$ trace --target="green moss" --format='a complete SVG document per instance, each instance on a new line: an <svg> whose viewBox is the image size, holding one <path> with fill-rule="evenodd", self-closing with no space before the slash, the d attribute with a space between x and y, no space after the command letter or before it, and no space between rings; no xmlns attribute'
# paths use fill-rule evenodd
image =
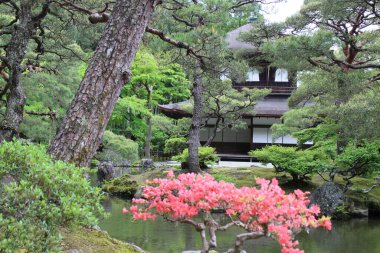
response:
<svg viewBox="0 0 380 253"><path fill-rule="evenodd" d="M340 205L335 209L334 216L333 214L334 218L334 219L343 220L349 219L350 217L350 213L348 209L348 206L344 205Z"/></svg>
<svg viewBox="0 0 380 253"><path fill-rule="evenodd" d="M63 252L67 253L71 253L75 249L80 253L110 253L108 252L117 253L138 253L139 251L133 246L129 244L116 240L112 238L104 232L93 229L83 228L72 230L64 229L59 230L63 238L61 245Z"/></svg>
<svg viewBox="0 0 380 253"><path fill-rule="evenodd" d="M109 181L106 181L102 188L104 191L117 195L128 198L133 197L137 190L138 186L137 182L133 180L131 180L131 176L127 174L124 175Z"/></svg>
<svg viewBox="0 0 380 253"><path fill-rule="evenodd" d="M271 178L278 176L273 169L263 168L251 167L249 168L212 168L209 172L215 179L219 181L224 180L224 181L233 183L239 187L244 186L251 186L255 184L255 180L257 177L270 179Z"/></svg>

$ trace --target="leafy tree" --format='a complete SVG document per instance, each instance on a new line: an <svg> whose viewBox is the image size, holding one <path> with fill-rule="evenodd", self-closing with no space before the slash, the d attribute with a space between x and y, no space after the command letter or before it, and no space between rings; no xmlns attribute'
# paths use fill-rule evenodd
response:
<svg viewBox="0 0 380 253"><path fill-rule="evenodd" d="M304 192L297 190L293 193L287 194L279 187L276 178L271 181L260 179L255 180L259 187L250 187L236 188L233 184L222 181L218 183L211 175L192 174L180 174L177 179L171 170L165 179L153 179L144 189L143 198L133 200L134 205L129 210L124 208L123 213L131 212L135 220L155 220L158 215L171 222L179 222L193 226L200 234L202 241L202 253L208 252L213 248L217 247L217 232L226 230L235 226L247 231L236 236L235 246L230 248L227 252L232 253L240 253L245 241L265 237L270 237L278 241L282 248L282 252L291 253L300 253L304 251L294 248L298 245L298 241L294 241L294 235L304 229L319 227L331 229L331 223L329 218L315 219L320 211L318 206L307 207L309 200ZM212 215L213 210L225 211L227 223L223 224L216 221ZM208 230L210 240L205 236Z"/></svg>
<svg viewBox="0 0 380 253"><path fill-rule="evenodd" d="M90 21L95 22L108 20L107 24L87 69L84 77L69 110L49 148L49 153L57 159L73 162L80 165L88 165L91 159L95 154L112 113L123 86L130 80L131 74L130 68L147 26L155 7L161 1L156 1L146 0L142 1L118 0L113 6L112 16L105 13L98 13L86 12L92 17L99 17L99 19L90 19ZM75 3L71 3L70 7L78 9ZM78 119L83 119L85 120L78 124Z"/></svg>
<svg viewBox="0 0 380 253"><path fill-rule="evenodd" d="M317 172L322 171L327 168L328 164L328 160L325 154L320 152L320 150L298 150L294 147L285 147L273 145L274 146L267 146L259 150L250 151L249 155L255 157L264 163L271 163L274 167L277 173L284 172L289 173L292 177L294 181L298 181L307 179L307 177Z"/></svg>
<svg viewBox="0 0 380 253"><path fill-rule="evenodd" d="M171 138L166 140L165 143L165 153L174 154L172 155L177 155L183 152L187 147L187 139L183 137L174 137L176 138Z"/></svg>
<svg viewBox="0 0 380 253"><path fill-rule="evenodd" d="M54 135L58 124L63 118L68 108L82 77L82 69L85 67L83 62L73 61L71 63L63 62L57 65L58 72L54 73L49 73L45 71L26 73L22 76L22 84L24 88L26 97L23 122L20 126L20 133L27 138L33 141L48 144Z"/></svg>
<svg viewBox="0 0 380 253"><path fill-rule="evenodd" d="M0 50L0 71L2 79L0 83L1 90L0 96L6 98L6 104L1 104L2 114L0 128L1 138L10 140L13 135L19 135L19 128L24 116L24 105L30 104L24 87L25 75L29 78L34 74L38 75L44 73L52 79L54 74L60 75L65 71L63 62L74 64L78 61L87 61L87 56L83 51L89 51L89 47L82 47L78 44L80 39L85 38L96 42L97 37L93 29L86 29L86 36L78 36L78 31L83 31L84 27L79 16L62 10L63 1L47 1L1 1L0 6L0 11L2 18L0 22L0 42L2 46ZM48 106L40 111L32 111L29 115L48 117L59 113ZM83 1L83 4L90 4L97 7L100 1L90 1ZM27 120L37 122L41 120L28 118ZM27 113L31 111L27 108Z"/></svg>
<svg viewBox="0 0 380 253"><path fill-rule="evenodd" d="M131 140L127 139L123 136L114 134L110 131L106 131L103 137L101 151L96 154L95 158L102 161L109 161L118 162L122 161L127 160L131 161L132 163L137 161L139 159L138 144Z"/></svg>
<svg viewBox="0 0 380 253"><path fill-rule="evenodd" d="M165 103L177 100L187 99L189 95L188 82L179 65L175 64L163 65L159 65L155 57L146 50L142 49L136 55L132 68L132 78L128 85L125 86L121 95L122 97L132 92L141 98L145 98L147 108L151 113L154 106L160 103ZM153 123L151 115L147 115L146 120L146 133L144 153L146 158L150 156Z"/></svg>
<svg viewBox="0 0 380 253"><path fill-rule="evenodd" d="M6 13L0 24L0 41L2 45L0 52L1 59L0 66L1 77L5 80L5 84L1 92L1 97L8 92L6 102L6 108L5 113L0 124L0 143L6 140L10 140L17 134L23 118L23 111L25 100L24 92L20 80L23 69L23 61L28 48L29 41L33 38L38 42L41 39L35 34L37 30L42 30L41 21L44 19L48 12L50 1L35 2L29 1L21 1L17 4L12 1L2 1L0 4L0 13ZM38 43L36 51L42 50Z"/></svg>
<svg viewBox="0 0 380 253"><path fill-rule="evenodd" d="M211 147L201 147L198 149L199 165L201 169L207 169L208 165L210 165L218 161L219 161L219 157L217 156L215 148ZM187 164L189 160L189 151L188 149L184 149L182 153L178 155L173 157L174 160L179 161L182 163L181 165L183 169L187 169Z"/></svg>
<svg viewBox="0 0 380 253"><path fill-rule="evenodd" d="M201 54L211 48L218 53L218 45L224 44L222 37L216 36L217 32L212 23L217 24L222 28L224 27L221 19L229 15L233 17L236 10L255 2L257 0L242 1L224 1L220 2L206 1L201 3L197 1L135 1L118 0L113 6L111 15L107 9L101 12L86 9L71 1L64 1L71 9L88 14L92 23L107 22L107 25L76 96L63 123L50 147L49 151L55 158L74 162L84 165L88 164L91 158L95 153L110 117L118 96L123 85L129 81L131 64L141 42L143 33L146 31L179 48L186 49L187 55L198 58L195 62L197 67L194 75L194 80L197 84L193 90L198 106L201 101L202 88L201 83L200 70L206 66L205 59L213 58L206 55ZM159 3L163 14L161 18L173 17L178 26L171 31L186 40L186 42L170 38L162 31L146 26L151 19L155 8ZM196 151L199 145L199 131L200 113L193 113L194 117L198 120L192 129L196 132L190 138L192 168L199 171ZM77 118L86 118L86 124L77 124ZM187 42L201 42L194 48ZM181 33L184 27L189 31L185 34ZM167 22L164 28L172 27ZM216 63L218 58L214 58L211 63ZM90 106L96 110L85 110ZM68 138L78 140L68 142ZM98 88L94 88L92 84L97 84ZM99 98L94 102L90 102L94 98ZM214 40L219 44L209 43ZM100 90L103 96L99 97ZM102 72L101 76L96 73Z"/></svg>
<svg viewBox="0 0 380 253"><path fill-rule="evenodd" d="M192 122L190 127L189 136L189 166L188 170L194 172L199 172L198 153L200 129L202 124L203 100L204 88L209 84L209 80L218 78L223 73L227 73L233 74L233 66L242 63L235 60L232 53L227 50L225 42L225 35L229 30L243 24L232 20L241 20L241 16L250 15L256 12L258 8L254 1L223 1L185 2L168 2L164 3L163 8L158 10L155 14L153 21L156 21L156 28L149 28L147 31L153 34L177 48L184 49L186 52L172 52L185 68L188 72L193 84L192 92L193 102ZM191 58L184 58L184 53Z"/></svg>
<svg viewBox="0 0 380 253"><path fill-rule="evenodd" d="M378 48L379 27L375 24L379 23L378 6L371 1L357 1L353 0L333 2L325 0L312 0L306 2L299 13L288 19L285 23L278 25L264 25L246 35L245 39L258 46L263 56L275 66L299 72L297 78L302 85L293 93L289 101L292 111L284 115L284 124L274 126L275 133L274 138L280 135L290 134L299 138L300 147L307 141L312 140L314 144L313 149L326 154L329 158L329 165L325 170L329 172L331 181L335 175L343 175L350 186L349 178L358 175L355 161L348 159L350 166L337 162L346 150L356 151L356 156L351 153L350 157L356 157L358 164L367 159L361 151L361 147L375 145L380 136L377 128L380 119L378 115L379 109L379 63L380 56ZM265 34L264 31L270 31L269 36L265 43L260 43L260 37L256 34ZM376 155L371 157L376 164Z"/></svg>

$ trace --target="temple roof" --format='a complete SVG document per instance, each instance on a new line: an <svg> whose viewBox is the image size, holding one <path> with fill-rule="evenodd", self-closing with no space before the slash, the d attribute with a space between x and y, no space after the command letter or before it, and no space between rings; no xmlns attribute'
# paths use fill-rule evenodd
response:
<svg viewBox="0 0 380 253"><path fill-rule="evenodd" d="M255 114L246 115L244 116L269 117L280 117L289 110L288 103L288 96L273 96L269 95L262 100L258 101L255 107ZM167 105L158 105L159 110L166 115L173 118L191 117L192 114L184 109L184 108L189 106L192 103L189 101L184 101L184 102L165 104Z"/></svg>
<svg viewBox="0 0 380 253"><path fill-rule="evenodd" d="M250 31L253 27L253 23L249 23L227 33L226 40L227 44L228 42L228 47L232 49L255 49L255 47L249 43L243 42L239 39L241 33Z"/></svg>

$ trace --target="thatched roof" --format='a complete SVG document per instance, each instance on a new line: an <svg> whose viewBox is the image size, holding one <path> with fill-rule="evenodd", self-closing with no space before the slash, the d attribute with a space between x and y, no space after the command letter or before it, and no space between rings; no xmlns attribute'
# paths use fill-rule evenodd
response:
<svg viewBox="0 0 380 253"><path fill-rule="evenodd" d="M239 38L241 33L250 31L253 27L253 23L249 23L227 33L226 40L227 44L228 42L228 47L232 49L255 49L255 47L249 43L243 42Z"/></svg>

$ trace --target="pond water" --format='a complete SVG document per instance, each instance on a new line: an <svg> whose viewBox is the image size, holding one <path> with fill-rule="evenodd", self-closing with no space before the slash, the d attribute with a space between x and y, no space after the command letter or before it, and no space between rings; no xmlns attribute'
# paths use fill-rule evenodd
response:
<svg viewBox="0 0 380 253"><path fill-rule="evenodd" d="M100 228L106 231L113 237L126 242L133 243L152 253L179 253L185 250L193 250L200 249L201 245L199 235L192 226L184 224L174 224L159 219L155 221L140 221L136 222L132 221L131 217L121 213L122 208L129 205L128 201L113 197L104 201L104 206L107 211L111 213L108 219L101 221ZM376 219L359 219L361 220L339 221L334 221L332 231L328 231L319 229L312 231L308 234L304 232L298 235L297 238L300 242L300 247L307 253L380 253L380 220ZM248 253L281 253L280 247L274 240L266 238L262 238L257 240L247 242L245 249ZM217 234L218 244L217 251L222 252L228 249L233 243L235 235L240 231L237 229L231 229Z"/></svg>

